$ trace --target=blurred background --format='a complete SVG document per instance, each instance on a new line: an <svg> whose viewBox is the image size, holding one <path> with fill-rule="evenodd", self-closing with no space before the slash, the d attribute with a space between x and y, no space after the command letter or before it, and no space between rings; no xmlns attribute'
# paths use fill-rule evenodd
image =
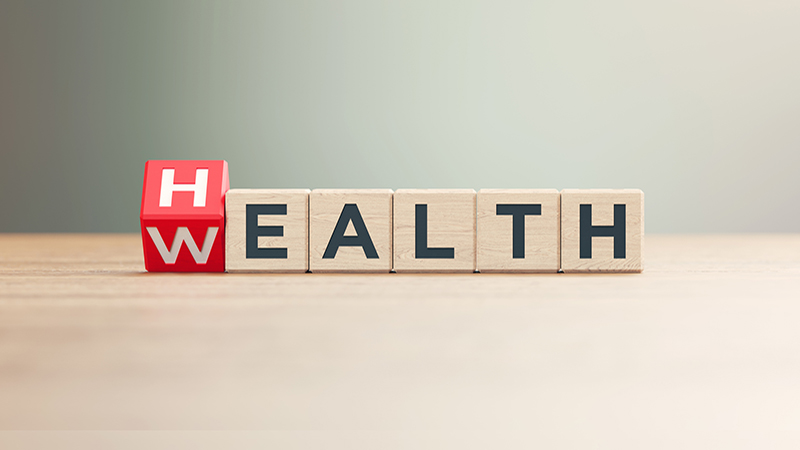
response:
<svg viewBox="0 0 800 450"><path fill-rule="evenodd" d="M144 162L149 159L226 159L230 164L231 187L379 187L642 188L646 193L646 232L800 232L800 38L800 1L756 1L464 1L224 1L0 0L0 232L137 232Z"/></svg>

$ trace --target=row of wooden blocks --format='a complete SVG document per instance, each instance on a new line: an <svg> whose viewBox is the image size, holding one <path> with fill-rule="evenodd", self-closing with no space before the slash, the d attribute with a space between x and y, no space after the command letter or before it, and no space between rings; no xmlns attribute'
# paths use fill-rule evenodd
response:
<svg viewBox="0 0 800 450"><path fill-rule="evenodd" d="M374 189L352 190L320 189L311 191L300 189L237 189L228 191L226 198L226 271L231 272L255 271L274 272L451 272L595 272L641 272L643 193L639 190L524 190L484 189L477 193L470 189Z"/></svg>
<svg viewBox="0 0 800 450"><path fill-rule="evenodd" d="M230 189L226 161L147 161L140 218L146 269L150 271L183 272L544 272L638 272L642 271L643 193L635 189L612 190L484 189L479 192L469 189L316 189Z"/></svg>

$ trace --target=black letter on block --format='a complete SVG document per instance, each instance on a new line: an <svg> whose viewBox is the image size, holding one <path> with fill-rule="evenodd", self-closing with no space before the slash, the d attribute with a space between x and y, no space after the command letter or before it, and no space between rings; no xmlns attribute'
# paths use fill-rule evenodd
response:
<svg viewBox="0 0 800 450"><path fill-rule="evenodd" d="M525 215L541 215L541 204L496 204L496 215L510 215L513 217L512 222L512 241L513 259L525 258Z"/></svg>
<svg viewBox="0 0 800 450"><path fill-rule="evenodd" d="M592 226L592 204L580 204L580 259L592 258L592 237L612 237L614 240L614 259L622 259L626 258L626 204L614 204L614 225L610 226Z"/></svg>
<svg viewBox="0 0 800 450"><path fill-rule="evenodd" d="M415 204L415 259L454 259L454 248L431 248L427 247L427 204Z"/></svg>
<svg viewBox="0 0 800 450"><path fill-rule="evenodd" d="M258 248L258 236L264 236L278 237L283 236L283 226L258 226L258 217L261 215L287 215L287 204L248 204L246 207L246 258L251 259L261 258L264 259L287 259L287 248Z"/></svg>
<svg viewBox="0 0 800 450"><path fill-rule="evenodd" d="M371 239L359 210L356 204L345 204L322 258L325 259L334 259L340 246L361 246L367 259L378 259L379 257ZM349 222L352 222L357 236L344 236Z"/></svg>

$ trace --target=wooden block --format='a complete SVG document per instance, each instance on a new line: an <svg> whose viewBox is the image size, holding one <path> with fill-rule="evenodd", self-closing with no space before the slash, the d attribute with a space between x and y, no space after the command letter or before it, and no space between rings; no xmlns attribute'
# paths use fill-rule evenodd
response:
<svg viewBox="0 0 800 450"><path fill-rule="evenodd" d="M481 189L477 195L477 269L481 272L558 272L560 259L560 196L557 189Z"/></svg>
<svg viewBox="0 0 800 450"><path fill-rule="evenodd" d="M475 210L476 192L471 189L400 189L394 193L394 269L398 272L475 272Z"/></svg>
<svg viewBox="0 0 800 450"><path fill-rule="evenodd" d="M309 269L313 272L390 272L392 268L392 205L393 191L389 189L317 189L312 191L309 197Z"/></svg>
<svg viewBox="0 0 800 450"><path fill-rule="evenodd" d="M644 196L642 191L637 189L608 190L602 189L579 190L567 189L561 191L561 267L564 272L642 272L642 246L644 230Z"/></svg>
<svg viewBox="0 0 800 450"><path fill-rule="evenodd" d="M227 241L226 254L226 271L231 272L306 272L308 268L308 199L310 191L306 189L235 189L229 191L226 197L226 215L227 219L226 232Z"/></svg>
<svg viewBox="0 0 800 450"><path fill-rule="evenodd" d="M146 161L140 217L145 265L146 270L152 272L223 272L225 268L225 251L224 234L225 218L224 197L229 188L228 167L226 161Z"/></svg>

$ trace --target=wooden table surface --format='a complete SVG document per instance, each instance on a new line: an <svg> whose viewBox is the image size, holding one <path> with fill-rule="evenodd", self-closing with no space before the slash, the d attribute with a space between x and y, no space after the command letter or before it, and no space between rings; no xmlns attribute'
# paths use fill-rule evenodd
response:
<svg viewBox="0 0 800 450"><path fill-rule="evenodd" d="M144 274L140 238L136 235L20 235L0 234L0 429L86 430L180 429L395 432L417 430L508 431L600 432L624 434L628 430L800 430L800 235L746 235L646 236L643 274L575 275L464 274L460 275L385 275Z"/></svg>

